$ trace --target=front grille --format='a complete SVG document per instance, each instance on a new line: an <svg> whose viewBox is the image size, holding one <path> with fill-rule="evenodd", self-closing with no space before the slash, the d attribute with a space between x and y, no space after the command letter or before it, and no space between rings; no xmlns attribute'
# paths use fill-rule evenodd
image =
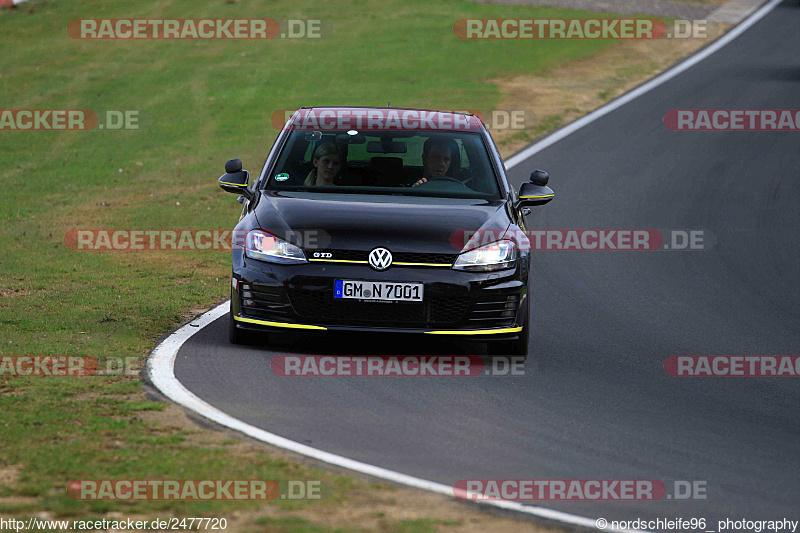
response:
<svg viewBox="0 0 800 533"><path fill-rule="evenodd" d="M239 292L242 311L245 315L256 318L271 319L284 319L289 318L292 309L283 287L278 287L247 283L242 283L239 287Z"/></svg>
<svg viewBox="0 0 800 533"><path fill-rule="evenodd" d="M289 289L289 298L297 314L303 319L334 325L383 325L391 327L424 326L432 327L457 323L463 320L469 306L469 297L461 296L425 295L423 303L381 303L334 299L332 289L324 290Z"/></svg>
<svg viewBox="0 0 800 533"><path fill-rule="evenodd" d="M519 294L500 294L496 295L481 295L477 301L475 301L469 316L469 325L477 329L505 327L513 325L519 306L520 300Z"/></svg>
<svg viewBox="0 0 800 533"><path fill-rule="evenodd" d="M407 252L392 252L393 262L412 263L445 264L452 265L458 254L434 254ZM345 250L325 250L324 253L332 253L331 260L368 261L369 251ZM313 258L313 252L308 255Z"/></svg>

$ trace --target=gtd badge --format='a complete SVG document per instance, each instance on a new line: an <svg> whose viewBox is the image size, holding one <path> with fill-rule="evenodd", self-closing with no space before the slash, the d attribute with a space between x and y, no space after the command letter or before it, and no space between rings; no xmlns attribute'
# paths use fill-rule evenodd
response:
<svg viewBox="0 0 800 533"><path fill-rule="evenodd" d="M369 253L368 260L371 267L379 271L387 270L392 264L392 256L390 250L383 248L375 248Z"/></svg>

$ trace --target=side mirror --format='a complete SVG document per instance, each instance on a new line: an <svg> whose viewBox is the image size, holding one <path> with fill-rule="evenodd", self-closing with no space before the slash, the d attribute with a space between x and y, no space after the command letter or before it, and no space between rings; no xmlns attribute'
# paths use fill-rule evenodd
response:
<svg viewBox="0 0 800 533"><path fill-rule="evenodd" d="M242 195L249 199L253 197L252 192L248 189L249 181L249 172L242 169L242 163L240 159L233 159L226 162L225 167L226 174L220 177L218 181L221 188L225 191Z"/></svg>
<svg viewBox="0 0 800 533"><path fill-rule="evenodd" d="M547 186L549 179L549 175L546 171L537 169L532 172L530 176L530 182L522 184L519 190L519 198L518 207L543 205L554 199L554 191Z"/></svg>

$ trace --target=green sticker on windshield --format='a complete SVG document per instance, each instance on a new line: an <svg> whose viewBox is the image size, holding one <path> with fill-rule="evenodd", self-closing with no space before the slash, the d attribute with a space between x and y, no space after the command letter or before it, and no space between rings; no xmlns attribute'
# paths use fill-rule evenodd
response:
<svg viewBox="0 0 800 533"><path fill-rule="evenodd" d="M290 178L289 174L285 173L280 173L275 176L275 180L281 182L286 181Z"/></svg>

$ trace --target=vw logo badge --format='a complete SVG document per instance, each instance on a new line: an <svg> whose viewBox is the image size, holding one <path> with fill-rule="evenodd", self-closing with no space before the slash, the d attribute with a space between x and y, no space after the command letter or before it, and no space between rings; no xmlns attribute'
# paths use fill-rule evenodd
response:
<svg viewBox="0 0 800 533"><path fill-rule="evenodd" d="M375 248L369 253L368 260L370 266L376 270L381 271L388 269L392 263L392 256L390 250L383 248Z"/></svg>

